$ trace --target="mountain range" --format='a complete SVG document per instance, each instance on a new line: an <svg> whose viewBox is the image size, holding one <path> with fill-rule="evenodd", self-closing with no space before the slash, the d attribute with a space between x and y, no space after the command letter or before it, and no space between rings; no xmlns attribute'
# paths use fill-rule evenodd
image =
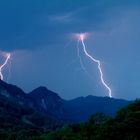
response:
<svg viewBox="0 0 140 140"><path fill-rule="evenodd" d="M20 127L32 127L45 128L52 129L60 126L64 123L70 123L86 121L92 114L99 112L101 112L105 114L110 116L114 116L117 110L129 104L131 102L126 100L121 99L117 99L106 97L98 97L90 95L85 97L79 97L71 100L67 100L63 99L56 93L52 91L51 91L45 87L39 87L29 93L25 93L23 90L18 87L14 85L9 84L1 80L0 81L0 125L3 127L12 127L13 124L18 125L20 129Z"/></svg>

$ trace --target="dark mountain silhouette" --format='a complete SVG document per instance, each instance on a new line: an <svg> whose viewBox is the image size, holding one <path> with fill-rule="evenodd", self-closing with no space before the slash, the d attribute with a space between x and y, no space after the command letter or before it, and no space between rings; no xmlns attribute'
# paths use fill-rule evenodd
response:
<svg viewBox="0 0 140 140"><path fill-rule="evenodd" d="M17 129L35 128L39 128L52 129L56 127L58 127L58 125L61 125L61 122L53 117L52 115L50 118L49 114L45 113L45 111L39 106L37 106L37 103L33 100L25 93L19 88L13 85L9 84L6 83L0 80L0 128L11 128L15 127Z"/></svg>
<svg viewBox="0 0 140 140"><path fill-rule="evenodd" d="M29 98L33 100L37 105L38 107L39 105L41 109L42 107L46 112L50 112L51 110L55 111L58 110L60 105L62 104L63 100L64 99L62 99L55 93L49 90L45 87L40 87L34 90L28 94L27 94Z"/></svg>
<svg viewBox="0 0 140 140"><path fill-rule="evenodd" d="M78 122L87 120L92 114L99 112L105 113L107 115L114 116L115 112L120 108L125 106L129 104L130 102L125 100L109 98L107 97L99 97L93 96L81 97L71 100L66 100L62 99L59 95L49 90L45 87L40 87L27 94L22 90L16 86L9 84L6 83L0 80L0 116L1 120L4 120L7 124L7 119L10 123L12 119L13 121L21 126L31 125L29 126L32 127L38 127L45 128L43 127L49 128L56 127L64 123L65 122ZM0 124L3 125L3 121ZM20 125L20 124L24 124L25 125Z"/></svg>
<svg viewBox="0 0 140 140"><path fill-rule="evenodd" d="M87 120L89 117L90 116L95 113L101 112L107 115L111 116L115 116L116 111L122 107L128 105L129 101L124 100L120 99L116 99L107 97L99 97L88 95L90 96L84 97L80 97L66 102L65 105L66 110L68 110L67 113L67 118L69 118L71 120L78 121L78 120L82 121L83 120Z"/></svg>

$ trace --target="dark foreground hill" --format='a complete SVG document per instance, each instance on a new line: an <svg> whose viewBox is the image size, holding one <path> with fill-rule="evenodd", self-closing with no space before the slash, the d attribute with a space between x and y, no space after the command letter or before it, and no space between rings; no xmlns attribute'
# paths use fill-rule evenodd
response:
<svg viewBox="0 0 140 140"><path fill-rule="evenodd" d="M101 112L105 114L110 116L114 116L116 111L120 108L125 106L129 104L131 102L124 100L116 99L105 97L97 97L93 96L81 97L71 100L66 100L62 99L59 95L49 90L45 87L40 87L27 94L22 90L16 86L14 85L8 84L0 80L0 135L0 139L5 139L6 136L7 138L7 134L11 134L9 139L14 139L14 135L15 137L19 133L23 134L19 136L24 138L23 135L38 135L48 131L51 130L58 128L67 123L75 123L83 121L85 121L93 114L99 112Z"/></svg>

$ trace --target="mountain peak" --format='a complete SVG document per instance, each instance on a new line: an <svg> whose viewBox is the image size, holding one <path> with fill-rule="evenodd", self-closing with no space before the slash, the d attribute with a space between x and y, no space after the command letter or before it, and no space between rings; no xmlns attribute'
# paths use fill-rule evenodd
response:
<svg viewBox="0 0 140 140"><path fill-rule="evenodd" d="M41 86L37 88L32 91L31 94L32 92L43 93L41 92L46 93L48 91L47 87L43 86Z"/></svg>
<svg viewBox="0 0 140 140"><path fill-rule="evenodd" d="M48 88L44 86L41 86L35 89L31 92L30 91L29 96L32 96L33 98L33 96L37 98L44 98L49 97L60 98L57 93L54 92L49 90Z"/></svg>

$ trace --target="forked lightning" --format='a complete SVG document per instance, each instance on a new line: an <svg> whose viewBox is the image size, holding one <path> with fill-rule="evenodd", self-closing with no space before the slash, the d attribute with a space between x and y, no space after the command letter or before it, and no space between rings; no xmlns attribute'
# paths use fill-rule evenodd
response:
<svg viewBox="0 0 140 140"><path fill-rule="evenodd" d="M111 89L108 85L104 79L103 70L102 72L101 63L98 59L96 59L92 56L90 55L86 49L86 44L85 46L84 40L86 39L87 35L87 33L79 33L81 34L76 34L77 38L78 36L78 41L82 41L81 42L83 49L84 52L87 57L92 61L96 63L97 63L98 68L100 76L101 81L103 85L108 91L108 95L111 99L112 96L112 92Z"/></svg>

